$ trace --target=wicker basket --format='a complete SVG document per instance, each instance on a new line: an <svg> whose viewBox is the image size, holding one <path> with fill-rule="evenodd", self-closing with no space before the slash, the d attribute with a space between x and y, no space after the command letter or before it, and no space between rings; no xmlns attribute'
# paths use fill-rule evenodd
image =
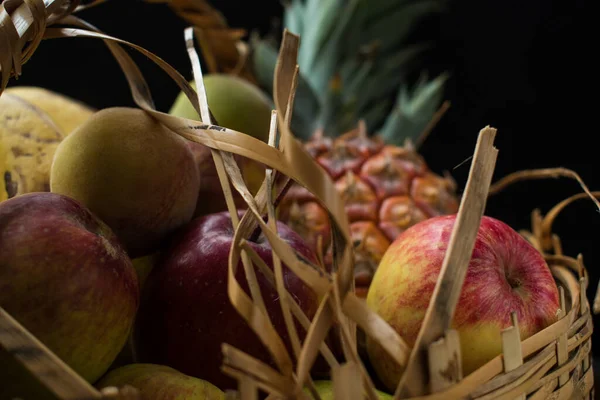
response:
<svg viewBox="0 0 600 400"><path fill-rule="evenodd" d="M92 26L74 17L62 15L61 21L79 29L47 28L40 34L26 30L34 41L42 37L86 37L103 39L124 71L137 104L181 136L210 147L230 210L234 209L230 184L241 194L249 208L241 220L232 212L235 233L229 267L228 293L231 302L269 350L278 368L273 368L224 343L224 370L239 381L239 390L228 394L229 398L256 399L260 389L272 399L312 398L308 393L314 393L309 371L319 352L330 363L335 399L376 399L373 380L358 354L356 337L357 327L379 343L406 370L394 398L444 399L555 399L590 398L593 394L593 374L591 355L592 318L586 295L588 276L581 257L573 258L563 255L558 237L551 233L552 222L562 208L582 195L566 199L544 217L537 210L533 214L531 231L521 232L544 255L560 288L561 311L559 321L524 341L519 338L518 322L513 315L513 326L502 332L503 353L466 377L462 377L457 333L448 326L454 311L490 188L497 152L493 145L496 130L486 127L479 134L469 177L438 284L415 346L411 349L394 330L353 293L353 260L348 224L342 202L331 180L302 148L290 131L289 125L298 71L296 61L299 38L285 31L279 55L274 82L275 106L268 145L240 132L211 124L211 116L206 103L199 60L194 48L193 29L186 29L186 40L198 88L197 94L181 75L158 57L138 46L103 34ZM330 274L300 258L277 234L274 222L275 205L282 188L273 184L288 179L303 185L324 204L332 221L335 272ZM131 388L109 388L100 393L77 375L0 308L0 346L51 392L63 400L90 398L137 398L137 392ZM270 271L258 262L253 266L272 278L273 285L277 288L295 353L289 354L264 311L260 291L248 295L234 278L238 262L251 263L256 259L244 241L259 226L274 250L275 271ZM149 90L138 68L119 43L140 51L161 67L189 97L204 123L155 111ZM311 321L296 306L278 278L282 261L321 296L321 305ZM255 198L248 192L233 154L257 160L268 167L265 181ZM508 177L491 188L492 193L521 178L562 175L578 178L587 195L597 201L577 176L569 170L557 170L523 173ZM332 328L340 336L344 362L337 360L325 343L325 338ZM308 330L304 342L300 342L293 321L294 317ZM15 65L2 63L3 82L7 71L19 72ZM29 7L40 2L20 2L20 6ZM21 50L11 60L24 60ZM257 279L248 273L249 282ZM47 14L31 13L38 18Z"/></svg>

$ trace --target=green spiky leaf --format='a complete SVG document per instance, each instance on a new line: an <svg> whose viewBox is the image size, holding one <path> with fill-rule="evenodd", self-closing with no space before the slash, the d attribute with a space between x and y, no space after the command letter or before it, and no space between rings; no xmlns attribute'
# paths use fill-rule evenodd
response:
<svg viewBox="0 0 600 400"><path fill-rule="evenodd" d="M301 36L298 60L301 78L297 89L292 124L293 131L301 140L307 140L317 128L322 128L326 135L337 136L355 127L359 119L365 119L372 135L382 130L389 141L403 142L405 137L412 137L416 131L422 131L430 120L439 106L443 88L443 80L432 81L430 87L423 81L413 85L406 79L422 67L420 59L427 47L425 43L413 43L410 38L416 27L425 18L443 10L446 0L291 0L286 6L283 20L286 29ZM273 74L277 53L273 46L266 47L261 41L255 47L253 63L258 82L268 91L272 91Z"/></svg>
<svg viewBox="0 0 600 400"><path fill-rule="evenodd" d="M377 42L381 52L385 53L397 51L401 46L406 44L406 38L424 17L433 12L438 12L442 10L442 5L439 0L420 0L409 2L399 2L397 6L385 12L370 19L370 23L366 24L365 28L361 35L362 43L365 44L373 42Z"/></svg>
<svg viewBox="0 0 600 400"><path fill-rule="evenodd" d="M414 143L418 139L439 107L442 100L443 92L443 86L448 77L448 74L443 74L428 82L424 74L420 79L415 88L411 91L405 86L401 88L395 105L392 111L388 116L383 126L379 132L382 137L389 143L398 145L402 145L405 139L411 139ZM401 135L397 134L402 131Z"/></svg>
<svg viewBox="0 0 600 400"><path fill-rule="evenodd" d="M300 36L303 35L305 7L302 0L293 0L288 7L288 11L284 15L284 25L290 32Z"/></svg>

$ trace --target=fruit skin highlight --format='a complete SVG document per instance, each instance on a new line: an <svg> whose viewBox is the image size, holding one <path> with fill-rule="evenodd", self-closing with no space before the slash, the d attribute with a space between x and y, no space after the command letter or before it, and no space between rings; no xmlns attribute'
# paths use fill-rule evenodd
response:
<svg viewBox="0 0 600 400"><path fill-rule="evenodd" d="M0 305L21 324L88 382L93 382L105 373L125 343L133 325L139 302L139 289L135 271L129 258L110 228L79 203L65 196L45 192L24 194L0 203Z"/></svg>
<svg viewBox="0 0 600 400"><path fill-rule="evenodd" d="M557 321L559 302L558 289L548 266L540 252L507 224L491 217L483 216L452 325L460 334L463 372L466 376L502 352L501 330L511 326L510 312L516 312L522 341ZM369 307L387 321L401 336L409 346L414 345L438 278L449 240L456 218L456 214L431 218L411 227L399 236L388 248L375 275L366 301ZM371 339L367 337L367 352L376 372L388 389L394 390L402 371L382 348Z"/></svg>
<svg viewBox="0 0 600 400"><path fill-rule="evenodd" d="M63 141L57 148L51 169L50 182L51 191L69 196L81 202L110 226L124 245L131 258L137 258L156 251L168 236L191 220L196 206L200 180L194 157L185 139L167 128L142 109L116 107L99 111Z"/></svg>
<svg viewBox="0 0 600 400"><path fill-rule="evenodd" d="M272 358L256 334L233 307L228 296L228 259L234 233L228 211L197 218L176 236L150 274L145 284L134 335L139 362L168 365L188 375L207 380L223 390L237 388L237 382L220 370L223 362L221 346L225 342L273 366ZM255 268L258 282L268 313L277 332L288 345L288 352L292 352L284 322L278 293L259 269ZM298 277L284 265L283 276L286 287L309 319L314 316L318 306L318 296ZM316 264L316 257L300 237L283 224L278 223L279 236L308 260ZM269 241L261 235L258 239L248 243L272 269L272 251ZM249 290L241 261L235 278L249 296ZM297 324L299 334L302 339L306 332Z"/></svg>
<svg viewBox="0 0 600 400"><path fill-rule="evenodd" d="M100 389L108 387L116 387L121 388L127 385L134 387L140 392L141 399L164 400L224 400L225 396L223 392L209 382L185 375L172 368L163 365L149 364L131 364L117 368L111 371L95 385Z"/></svg>

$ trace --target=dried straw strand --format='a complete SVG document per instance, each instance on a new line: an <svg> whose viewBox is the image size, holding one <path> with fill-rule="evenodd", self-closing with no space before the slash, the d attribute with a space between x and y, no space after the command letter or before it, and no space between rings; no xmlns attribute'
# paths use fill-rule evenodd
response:
<svg viewBox="0 0 600 400"><path fill-rule="evenodd" d="M594 202L600 211L600 201L595 197L579 175L575 171L565 168L544 168L542 169L538 169L519 171L508 175L491 185L489 195L497 194L508 186L516 182L526 180L551 178L556 179L562 177L566 177L574 179L577 181L583 190Z"/></svg>
<svg viewBox="0 0 600 400"><path fill-rule="evenodd" d="M28 61L39 45L44 36L46 27L59 21L76 10L80 0L13 0L0 2L0 96L12 76L20 76L22 72L22 65Z"/></svg>
<svg viewBox="0 0 600 400"><path fill-rule="evenodd" d="M61 400L72 400L84 398L89 399L98 399L102 397L97 391L28 331L23 326L0 307L0 345L19 362L46 388Z"/></svg>
<svg viewBox="0 0 600 400"><path fill-rule="evenodd" d="M497 155L497 150L492 146L497 130L487 127L481 131L477 142L469 176L448 247L432 297L407 365L396 390L394 398L399 399L404 396L426 395L429 382L427 369L424 363L426 352L430 344L441 337L450 326L462 287L480 223L485 207L485 201L491 181Z"/></svg>
<svg viewBox="0 0 600 400"><path fill-rule="evenodd" d="M210 73L225 73L239 76L255 84L256 80L248 62L249 48L242 40L248 34L245 29L229 27L223 15L205 0L144 0L149 3L163 3L168 5L176 15L194 27L197 34L197 38Z"/></svg>

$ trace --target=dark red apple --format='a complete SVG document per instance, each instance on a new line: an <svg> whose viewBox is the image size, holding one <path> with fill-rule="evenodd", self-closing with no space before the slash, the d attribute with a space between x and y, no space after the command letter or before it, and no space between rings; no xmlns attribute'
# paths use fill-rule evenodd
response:
<svg viewBox="0 0 600 400"><path fill-rule="evenodd" d="M0 203L0 305L88 382L93 382L105 373L125 343L133 325L139 301L138 281L131 261L111 229L77 201L59 194L45 192L25 194ZM0 387L7 384L0 381Z"/></svg>
<svg viewBox="0 0 600 400"><path fill-rule="evenodd" d="M230 303L227 293L228 258L234 232L228 212L219 212L194 220L175 238L147 279L144 289L136 326L136 345L141 362L168 365L185 374L209 381L223 390L236 387L235 381L221 371L222 361L221 344L227 343L273 365L269 354L256 335ZM286 287L309 318L313 317L318 306L318 296L284 265L284 279ZM278 332L291 349L280 306L278 294L260 271L256 269L257 278L271 319ZM277 223L279 235L308 260L316 263L316 258L302 238L282 223ZM262 235L250 245L272 269L272 251L269 241ZM243 268L240 262L237 275L238 282L249 293ZM300 327L301 339L305 333Z"/></svg>

